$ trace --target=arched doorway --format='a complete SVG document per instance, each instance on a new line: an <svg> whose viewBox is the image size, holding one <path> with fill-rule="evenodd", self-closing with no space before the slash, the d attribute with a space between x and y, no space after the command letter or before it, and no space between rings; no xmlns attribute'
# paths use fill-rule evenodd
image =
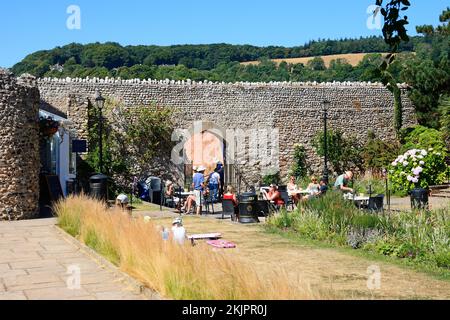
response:
<svg viewBox="0 0 450 320"><path fill-rule="evenodd" d="M203 166L207 169L205 173L209 173L213 172L216 167L218 161L224 163L225 148L223 139L219 137L215 134L209 131L203 131L203 132L194 134L186 141L185 146L186 155L188 162L197 167Z"/></svg>
<svg viewBox="0 0 450 320"><path fill-rule="evenodd" d="M233 148L229 148L225 129L224 129L209 121L200 121L195 123L188 131L188 138L184 145L185 167L184 165L185 188L190 188L192 183L193 173L193 167L203 166L206 168L205 175L213 172L219 160L224 166L223 178L224 180L224 186L231 185L237 188L239 184L232 161L228 161L228 152Z"/></svg>

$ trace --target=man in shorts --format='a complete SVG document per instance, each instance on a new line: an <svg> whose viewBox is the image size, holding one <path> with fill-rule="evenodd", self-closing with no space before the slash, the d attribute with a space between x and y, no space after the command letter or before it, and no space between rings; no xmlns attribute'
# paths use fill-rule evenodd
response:
<svg viewBox="0 0 450 320"><path fill-rule="evenodd" d="M202 196L203 196L204 186L205 181L204 174L206 168L202 166L201 166L197 168L197 172L194 174L193 181L193 186L196 205L196 214L199 215L201 214Z"/></svg>

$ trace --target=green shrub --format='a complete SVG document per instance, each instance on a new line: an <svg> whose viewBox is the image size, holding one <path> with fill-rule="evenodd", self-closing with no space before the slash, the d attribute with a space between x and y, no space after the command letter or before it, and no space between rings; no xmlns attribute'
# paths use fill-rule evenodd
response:
<svg viewBox="0 0 450 320"><path fill-rule="evenodd" d="M297 143L294 147L293 163L290 174L294 176L297 179L302 178L307 176L307 169L306 158L307 154L305 149L303 145L298 144Z"/></svg>
<svg viewBox="0 0 450 320"><path fill-rule="evenodd" d="M435 129L429 128L419 125L417 126L403 129L401 133L401 139L402 145L400 153L404 153L409 150L414 149L427 149L432 148L439 151L446 148L446 144L444 138L443 133Z"/></svg>
<svg viewBox="0 0 450 320"><path fill-rule="evenodd" d="M439 251L434 254L434 257L436 264L438 267L450 269L450 250L447 248L445 248Z"/></svg>
<svg viewBox="0 0 450 320"><path fill-rule="evenodd" d="M279 172L278 172L274 174L265 175L262 179L262 181L263 185L267 186L273 183L274 184L279 185L281 182L281 180Z"/></svg>
<svg viewBox="0 0 450 320"><path fill-rule="evenodd" d="M384 179L370 178L363 178L361 179L355 180L354 183L353 188L357 194L362 193L369 194L369 189L370 189L373 195L378 194L386 194L386 183Z"/></svg>
<svg viewBox="0 0 450 320"><path fill-rule="evenodd" d="M399 148L396 143L392 143L386 142L376 137L373 131L368 131L368 139L367 143L363 146L362 156L364 163L364 168L373 172L380 174L384 168L385 170L394 157L398 154Z"/></svg>

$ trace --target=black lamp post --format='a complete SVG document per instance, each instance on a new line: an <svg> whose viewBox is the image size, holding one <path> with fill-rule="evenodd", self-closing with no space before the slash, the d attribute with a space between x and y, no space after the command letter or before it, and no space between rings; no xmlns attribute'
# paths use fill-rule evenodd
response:
<svg viewBox="0 0 450 320"><path fill-rule="evenodd" d="M101 93L97 90L96 93L95 97L96 105L99 111L99 167L100 173L103 172L103 143L102 139L103 133L103 121L102 112L106 98L102 97Z"/></svg>
<svg viewBox="0 0 450 320"><path fill-rule="evenodd" d="M324 163L323 178L328 184L328 164L327 166L328 160L328 151L327 132L327 114L328 108L330 104L330 101L324 99L323 104L323 108L324 128Z"/></svg>

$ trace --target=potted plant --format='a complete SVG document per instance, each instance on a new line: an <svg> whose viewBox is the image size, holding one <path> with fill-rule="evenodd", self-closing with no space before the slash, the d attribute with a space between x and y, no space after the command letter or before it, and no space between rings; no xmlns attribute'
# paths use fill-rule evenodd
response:
<svg viewBox="0 0 450 320"><path fill-rule="evenodd" d="M422 149L413 149L409 150L404 154L397 157L391 164L389 171L390 175L389 177L392 183L394 189L407 191L411 198L412 209L416 208L420 209L427 208L428 205L429 185L440 183L446 169L445 158L446 150L436 150L429 148L428 150Z"/></svg>
<svg viewBox="0 0 450 320"><path fill-rule="evenodd" d="M40 122L39 120L40 128L40 132L41 136L47 139L51 137L58 131L59 127L59 122L55 120L51 117L47 117L40 117Z"/></svg>

